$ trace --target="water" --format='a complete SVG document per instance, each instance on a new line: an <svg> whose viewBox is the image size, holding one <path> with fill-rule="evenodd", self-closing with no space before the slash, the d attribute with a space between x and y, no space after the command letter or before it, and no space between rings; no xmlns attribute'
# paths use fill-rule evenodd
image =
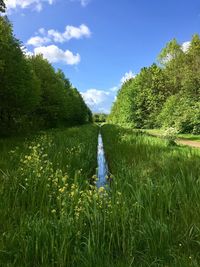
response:
<svg viewBox="0 0 200 267"><path fill-rule="evenodd" d="M97 153L98 165L98 180L96 184L97 187L105 187L107 183L108 167L106 162L104 150L103 146L103 142L101 133L99 133L98 138L98 149Z"/></svg>

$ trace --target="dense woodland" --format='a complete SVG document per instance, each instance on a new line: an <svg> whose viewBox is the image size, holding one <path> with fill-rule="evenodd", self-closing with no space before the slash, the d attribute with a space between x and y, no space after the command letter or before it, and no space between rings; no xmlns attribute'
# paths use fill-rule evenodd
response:
<svg viewBox="0 0 200 267"><path fill-rule="evenodd" d="M152 66L143 68L137 76L123 84L121 89L119 90L117 99L113 106L109 118L109 122L123 124L129 123L136 128L153 128L164 127L162 128L174 127L179 133L191 133L196 134L200 133L200 38L197 34L193 36L188 49L184 49L175 39L169 42L161 52L158 58L158 64L153 64Z"/></svg>
<svg viewBox="0 0 200 267"><path fill-rule="evenodd" d="M12 26L6 16L1 16L0 19L0 135L8 135L40 129L62 126L76 125L86 123L92 121L92 113L86 105L77 89L73 87L69 80L65 77L64 73L60 70L55 71L51 64L40 55L34 56L27 56L24 50L22 43L14 36ZM2 0L0 2L0 12L5 12L5 6Z"/></svg>

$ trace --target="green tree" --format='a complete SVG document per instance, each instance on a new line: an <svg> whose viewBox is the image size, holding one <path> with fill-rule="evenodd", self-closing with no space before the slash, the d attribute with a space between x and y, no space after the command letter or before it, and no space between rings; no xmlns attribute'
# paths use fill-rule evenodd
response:
<svg viewBox="0 0 200 267"><path fill-rule="evenodd" d="M154 64L148 68L143 68L137 76L133 79L124 84L118 94L117 99L112 108L111 113L109 116L109 121L116 123L131 123L133 127L142 128L164 127L168 127L172 126L177 128L181 132L191 132L196 133L200 132L200 61L200 39L198 34L193 36L187 51L183 51L182 46L174 39L167 44L158 57L160 66Z"/></svg>
<svg viewBox="0 0 200 267"><path fill-rule="evenodd" d="M4 17L0 17L0 121L1 133L7 133L19 130L22 125L29 121L28 117L29 117L39 103L40 97L39 83L27 59L23 53L20 46L21 46L20 42L13 36L12 26L8 20Z"/></svg>
<svg viewBox="0 0 200 267"><path fill-rule="evenodd" d="M0 12L5 13L6 10L6 6L3 0L0 0Z"/></svg>

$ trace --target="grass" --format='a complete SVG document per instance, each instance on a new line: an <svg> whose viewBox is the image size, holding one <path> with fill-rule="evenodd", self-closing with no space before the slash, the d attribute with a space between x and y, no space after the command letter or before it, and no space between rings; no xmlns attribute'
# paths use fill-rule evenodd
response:
<svg viewBox="0 0 200 267"><path fill-rule="evenodd" d="M194 141L200 141L200 135L188 134L177 134L177 137L181 139L189 140ZM144 131L148 132L149 134L162 135L164 132L164 130L160 129L149 129Z"/></svg>
<svg viewBox="0 0 200 267"><path fill-rule="evenodd" d="M105 125L102 130L105 148L110 170L114 177L113 188L114 193L120 190L121 193L122 203L116 215L116 227L112 229L114 233L119 232L120 236L120 246L116 248L118 253L122 253L125 258L134 266L199 266L200 258L200 216L199 212L200 206L200 154L198 150L187 148L169 146L163 140L151 137L139 132L138 133L129 129L122 128L112 125Z"/></svg>
<svg viewBox="0 0 200 267"><path fill-rule="evenodd" d="M84 220L88 215L85 209L90 209L89 205L92 197L94 197L97 206L101 201L96 194L95 190L91 191L88 179L92 177L96 171L97 137L98 131L98 127L89 125L89 126L76 127L65 130L55 130L41 133L36 136L27 139L23 138L1 139L2 149L0 155L0 226L0 263L4 266L66 266L68 263L71 267L79 259L82 243L87 241L82 235L86 228L90 229ZM84 217L79 216L81 213L85 212Z"/></svg>
<svg viewBox="0 0 200 267"><path fill-rule="evenodd" d="M102 188L98 189L91 183L95 178L98 127L94 125L87 125L82 127L44 132L27 139L22 138L4 139L0 141L3 148L0 153L0 226L0 266L68 267L127 267L132 266L143 267L152 266L175 267L198 267L200 260L200 189L199 185L200 177L200 152L194 149L168 146L163 140L151 137L135 131L110 125L105 125L101 127L106 153L113 182L109 191Z"/></svg>

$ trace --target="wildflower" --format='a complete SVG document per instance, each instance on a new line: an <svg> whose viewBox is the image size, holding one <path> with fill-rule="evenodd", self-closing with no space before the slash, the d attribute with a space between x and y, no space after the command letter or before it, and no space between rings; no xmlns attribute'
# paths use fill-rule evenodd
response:
<svg viewBox="0 0 200 267"><path fill-rule="evenodd" d="M67 179L67 176L65 176L67 175L63 176L62 180L64 183Z"/></svg>
<svg viewBox="0 0 200 267"><path fill-rule="evenodd" d="M65 189L64 187L62 188L61 189L60 187L59 192L63 193Z"/></svg>
<svg viewBox="0 0 200 267"><path fill-rule="evenodd" d="M98 190L99 193L103 193L105 190L105 188L104 187L100 187Z"/></svg>

